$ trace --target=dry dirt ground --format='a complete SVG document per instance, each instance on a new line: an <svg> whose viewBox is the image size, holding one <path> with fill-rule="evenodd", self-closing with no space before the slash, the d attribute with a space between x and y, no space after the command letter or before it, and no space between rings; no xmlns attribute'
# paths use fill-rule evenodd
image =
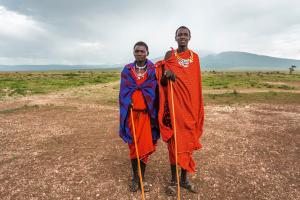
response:
<svg viewBox="0 0 300 200"><path fill-rule="evenodd" d="M140 192L132 194L128 190L131 169L128 154L128 148L118 136L118 128L117 83L113 83L72 89L52 94L11 99L0 102L0 199L119 199L140 199ZM205 108L205 132L202 138L203 149L194 154L197 165L197 173L190 176L191 181L199 188L199 194L191 194L182 189L182 199L293 199L300 199L300 107L293 105L278 105L256 104L227 106L223 105L212 105L208 104ZM146 180L153 185L151 192L147 194L146 199L173 199L165 195L165 188L169 180L169 169L167 149L165 144L160 141L156 152L150 157L150 161L146 171Z"/></svg>

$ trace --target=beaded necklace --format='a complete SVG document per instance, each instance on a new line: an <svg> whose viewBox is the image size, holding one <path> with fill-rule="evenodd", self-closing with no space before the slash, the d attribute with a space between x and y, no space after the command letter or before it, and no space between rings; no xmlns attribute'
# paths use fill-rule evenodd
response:
<svg viewBox="0 0 300 200"><path fill-rule="evenodd" d="M141 67L140 67L137 65L135 65L135 69L133 70L135 75L136 75L137 79L140 80L140 79L144 78L144 77L147 72L147 70L146 65ZM141 73L140 71L142 70L145 69L145 71ZM136 68L137 70L139 72L136 72Z"/></svg>
<svg viewBox="0 0 300 200"><path fill-rule="evenodd" d="M180 66L184 67L188 67L190 63L194 62L193 61L193 54L191 50L189 50L190 54L190 57L186 59L181 58L178 54L176 50L175 51L175 56L177 60L177 62L178 62Z"/></svg>

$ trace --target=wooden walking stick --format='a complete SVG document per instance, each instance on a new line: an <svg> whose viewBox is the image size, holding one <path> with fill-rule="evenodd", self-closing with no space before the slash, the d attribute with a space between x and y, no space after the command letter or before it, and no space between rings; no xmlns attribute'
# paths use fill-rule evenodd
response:
<svg viewBox="0 0 300 200"><path fill-rule="evenodd" d="M178 164L177 166L178 161L177 150L178 152L177 147L177 140L176 125L176 121L174 105L173 90L173 85L172 81L168 81L170 82L171 92L172 109L173 117L173 124L174 136L175 148L175 152L176 168L177 184L177 199L180 200L180 186L179 179Z"/></svg>
<svg viewBox="0 0 300 200"><path fill-rule="evenodd" d="M133 133L134 140L136 153L138 164L138 169L140 182L141 190L142 200L145 200L144 189L142 178L142 176L140 162L138 148L136 135L135 132L135 126L133 118L133 110L131 106L130 110L131 116L131 121L132 125Z"/></svg>

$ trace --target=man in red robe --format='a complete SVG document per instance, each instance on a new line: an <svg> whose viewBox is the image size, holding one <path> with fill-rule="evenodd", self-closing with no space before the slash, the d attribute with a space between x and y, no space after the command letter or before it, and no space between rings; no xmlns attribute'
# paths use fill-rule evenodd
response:
<svg viewBox="0 0 300 200"><path fill-rule="evenodd" d="M176 173L176 165L177 163L181 168L180 186L187 189L192 192L196 193L197 192L194 186L188 181L187 172L194 173L196 164L192 156L194 151L201 148L200 140L203 130L204 114L204 110L202 92L202 83L201 78L200 63L198 55L194 52L188 49L188 42L190 41L191 35L190 30L186 27L182 26L177 29L175 35L175 39L178 44L178 48L175 50L173 49L167 52L164 60L156 63L156 71L159 84L159 111L158 116L160 132L163 140L167 143L171 168L171 182L166 192L170 195L175 195L177 182ZM178 161L176 164L175 156L174 123L173 116L174 114L176 118L177 154ZM174 113L173 114L172 107L171 87L170 80L173 84Z"/></svg>
<svg viewBox="0 0 300 200"><path fill-rule="evenodd" d="M159 137L159 132L157 124L157 83L155 69L154 65L151 61L147 59L148 53L148 47L146 43L142 42L137 42L134 46L134 51L135 61L125 66L121 74L121 79L119 99L120 107L120 126L119 135L128 144L130 152L129 154L131 161L133 173L132 183L129 189L133 192L137 191L140 185L138 173L138 162L140 162L142 178L144 185L144 191L149 192L150 188L145 179L145 171L149 156L151 154L155 151L157 141ZM136 140L139 156L139 161L137 157L134 138L134 132Z"/></svg>

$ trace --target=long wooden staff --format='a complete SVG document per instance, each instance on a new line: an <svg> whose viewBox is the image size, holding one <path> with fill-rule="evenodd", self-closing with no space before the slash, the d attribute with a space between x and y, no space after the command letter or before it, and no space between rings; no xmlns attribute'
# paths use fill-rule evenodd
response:
<svg viewBox="0 0 300 200"><path fill-rule="evenodd" d="M172 105L173 121L174 138L175 146L175 152L176 168L177 184L177 199L180 200L180 186L179 179L178 164L177 166L178 161L177 150L178 152L177 147L177 138L176 123L176 119L174 105L173 88L173 82L171 81L169 81L171 88L171 97Z"/></svg>
<svg viewBox="0 0 300 200"><path fill-rule="evenodd" d="M142 178L142 176L140 162L138 148L136 136L135 130L135 126L133 116L133 111L131 106L130 110L131 116L131 121L132 125L133 133L134 140L136 153L138 164L139 179L140 179L141 190L142 200L145 200L144 189Z"/></svg>

